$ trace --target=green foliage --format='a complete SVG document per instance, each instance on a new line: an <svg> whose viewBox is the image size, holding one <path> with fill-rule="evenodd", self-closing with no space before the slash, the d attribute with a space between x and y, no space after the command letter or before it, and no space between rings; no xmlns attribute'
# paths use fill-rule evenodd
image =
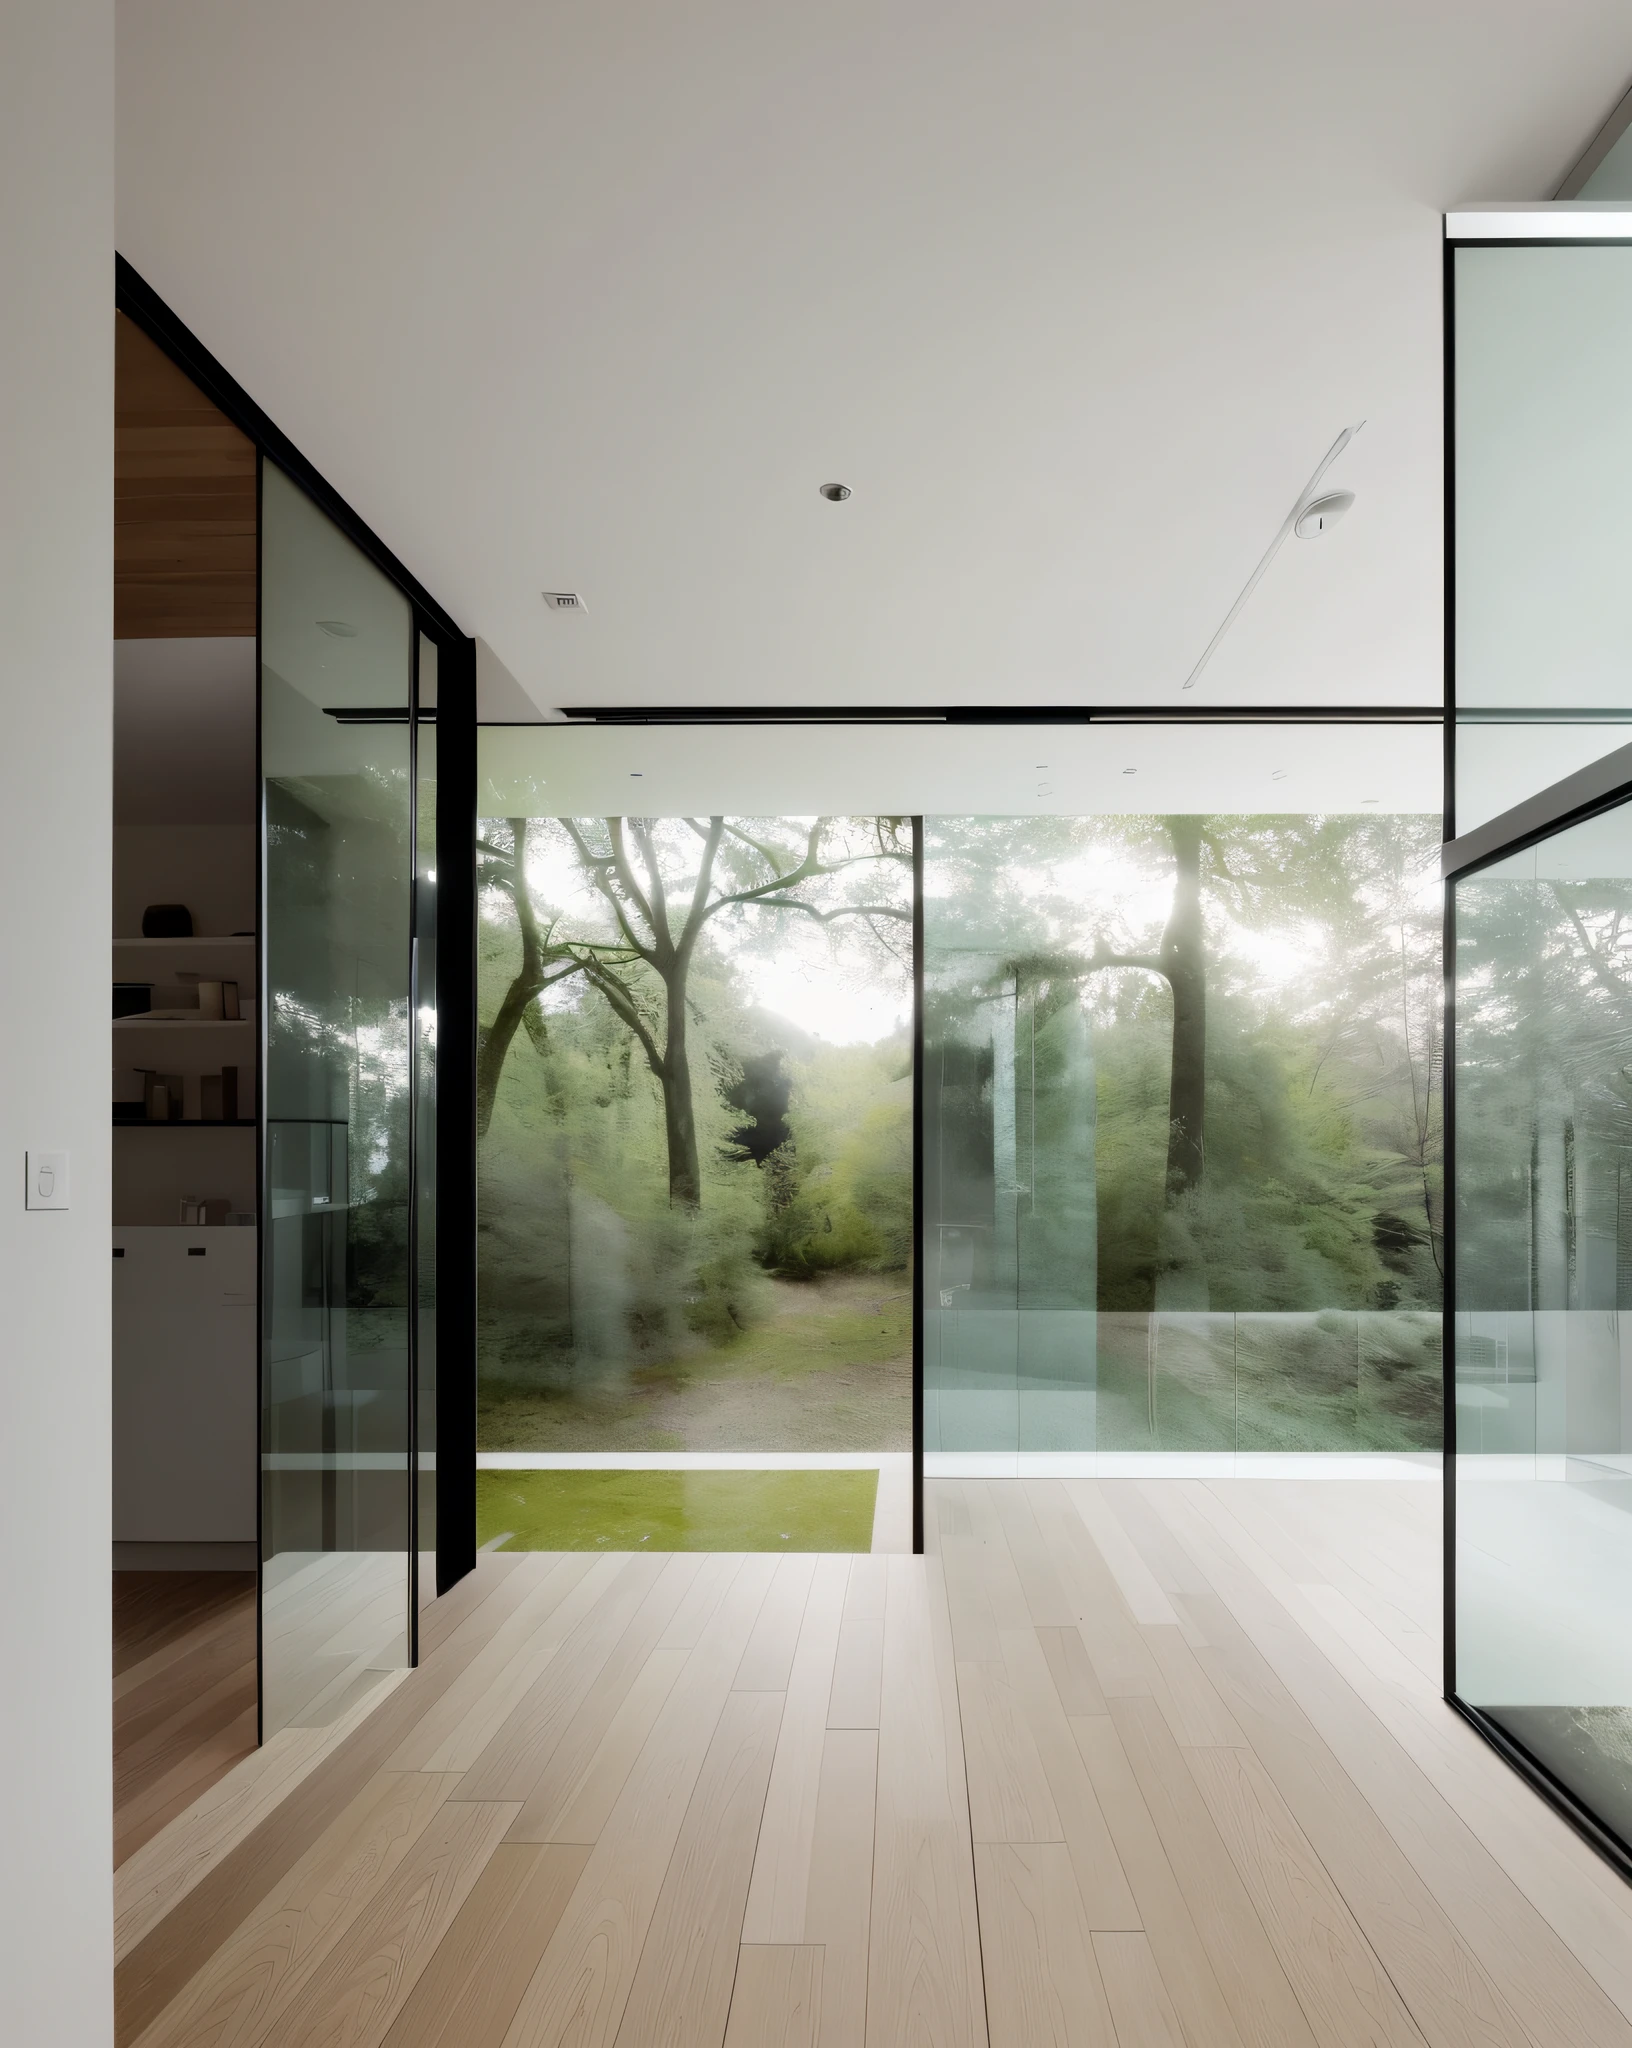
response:
<svg viewBox="0 0 1632 2048"><path fill-rule="evenodd" d="M757 1248L764 1266L787 1277L806 1278L822 1272L903 1270L909 1262L912 1241L910 1080L904 1070L910 1057L904 1041L874 1046L814 1047L805 1059L791 1062L792 1087L788 1115L793 1138L769 1158L764 1169L765 1220Z"/></svg>
<svg viewBox="0 0 1632 2048"><path fill-rule="evenodd" d="M745 943L782 944L787 925L707 925L685 988L701 1200L695 1209L670 1202L663 1087L632 1030L584 977L570 979L529 1008L499 1073L490 1125L479 1143L480 1369L485 1378L540 1392L573 1391L614 1403L639 1375L740 1344L768 1312L768 1270L795 1277L904 1267L910 1248L910 1088L905 1044L828 1046L746 1000L739 960ZM761 1169L736 1144L744 1061L777 1052L791 1080L790 1139ZM494 1018L521 957L513 903L497 888L484 896L479 946L479 1015ZM637 1008L658 1038L666 994L638 960L619 969ZM865 974L880 948L870 933L839 925L840 969ZM539 915L555 935L595 935L593 903L573 916L542 902ZM719 870L731 884L753 882L759 853L727 842ZM888 901L889 866L864 869L872 899Z"/></svg>

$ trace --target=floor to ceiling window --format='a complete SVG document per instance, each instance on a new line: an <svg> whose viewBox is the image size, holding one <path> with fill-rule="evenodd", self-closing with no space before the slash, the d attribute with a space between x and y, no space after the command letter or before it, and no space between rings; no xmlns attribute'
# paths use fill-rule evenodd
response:
<svg viewBox="0 0 1632 2048"><path fill-rule="evenodd" d="M1193 1469L1231 1469L1241 1453L1431 1453L1439 1448L1441 1259L1438 816L1356 796L1354 811L1103 811L1095 815L931 819L926 823L926 1447L946 1469L1012 1471L1064 1456L1189 1456Z"/></svg>
<svg viewBox="0 0 1632 2048"><path fill-rule="evenodd" d="M911 1454L911 822L892 817L533 815L518 812L481 823L483 1044L480 1060L483 1448L594 1457L597 1463L554 1464L549 1484L490 1478L482 1518L522 1523L533 1536L735 1547L871 1548L877 1509L875 1453ZM789 1461L769 1477L753 1460L770 1452Z"/></svg>
<svg viewBox="0 0 1632 2048"><path fill-rule="evenodd" d="M912 726L488 728L482 736L479 1147L481 1539L506 1546L908 1548L916 1283L921 1270L921 1450L932 1470L1096 1469L1092 1460L1179 1459L1198 1472L1264 1453L1433 1455L1440 1434L1438 740L1436 726ZM914 1022L921 1036L918 1200L914 1205Z"/></svg>

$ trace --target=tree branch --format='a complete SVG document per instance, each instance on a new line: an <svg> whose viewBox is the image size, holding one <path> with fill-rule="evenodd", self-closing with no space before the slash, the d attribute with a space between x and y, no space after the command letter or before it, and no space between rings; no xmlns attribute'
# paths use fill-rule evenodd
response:
<svg viewBox="0 0 1632 2048"><path fill-rule="evenodd" d="M608 879L608 871L616 866L616 854L599 855L590 847L573 819L563 817L560 822L572 840L582 863L598 890L609 904L629 947L647 961L655 960L655 952L638 938L626 914L624 906Z"/></svg>
<svg viewBox="0 0 1632 2048"><path fill-rule="evenodd" d="M648 1026L640 1015L631 992L599 962L584 962L585 976L639 1042L653 1075L661 1081L663 1077L664 1065L661 1052Z"/></svg>

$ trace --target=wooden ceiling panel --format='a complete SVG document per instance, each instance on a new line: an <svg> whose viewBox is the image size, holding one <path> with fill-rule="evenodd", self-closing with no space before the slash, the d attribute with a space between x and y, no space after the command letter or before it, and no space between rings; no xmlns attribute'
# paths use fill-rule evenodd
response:
<svg viewBox="0 0 1632 2048"><path fill-rule="evenodd" d="M123 638L250 636L256 632L256 494L254 445L133 322L121 313L116 318L115 509L115 637Z"/></svg>

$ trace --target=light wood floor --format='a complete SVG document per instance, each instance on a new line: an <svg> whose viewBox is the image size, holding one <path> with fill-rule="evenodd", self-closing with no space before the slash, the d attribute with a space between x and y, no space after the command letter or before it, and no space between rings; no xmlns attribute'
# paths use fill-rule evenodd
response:
<svg viewBox="0 0 1632 2048"><path fill-rule="evenodd" d="M243 1822L208 1836L184 1819L142 1853L143 1880L169 1909L134 1921L118 1977L120 2040L152 2044L634 2048L1283 2048L1632 2048L1632 1895L1437 1700L1438 1487L1359 1482L936 1482L929 1557L495 1556L423 1616L423 1665L273 1797L244 1765Z"/></svg>
<svg viewBox="0 0 1632 2048"><path fill-rule="evenodd" d="M113 1575L115 1865L122 1864L253 1750L256 1740L255 1577L252 1572L118 1572Z"/></svg>

